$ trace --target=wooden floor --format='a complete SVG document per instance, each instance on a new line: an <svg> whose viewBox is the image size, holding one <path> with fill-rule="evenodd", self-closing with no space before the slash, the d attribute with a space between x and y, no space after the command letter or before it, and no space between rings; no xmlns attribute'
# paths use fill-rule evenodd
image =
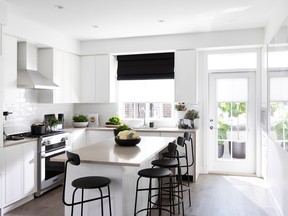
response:
<svg viewBox="0 0 288 216"><path fill-rule="evenodd" d="M253 177L227 176L217 175L208 175L200 175L198 179L197 183L191 184L192 201L192 205L190 208L186 202L185 205L185 215L188 216L279 216L268 196L264 181L261 179ZM5 216L64 216L64 207L61 200L62 187L59 187L26 204L10 212L5 214Z"/></svg>

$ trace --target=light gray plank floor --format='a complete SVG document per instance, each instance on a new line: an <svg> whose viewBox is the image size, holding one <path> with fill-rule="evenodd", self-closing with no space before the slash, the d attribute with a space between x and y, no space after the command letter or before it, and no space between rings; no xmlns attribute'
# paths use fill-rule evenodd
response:
<svg viewBox="0 0 288 216"><path fill-rule="evenodd" d="M262 179L253 177L233 176L214 175L211 174L207 175L200 175L198 179L197 183L190 184L191 186L192 200L192 206L188 207L188 202L185 203L185 215L188 216L279 216L276 211L273 204L269 198L265 183ZM61 200L62 187L60 187L10 212L5 214L5 216L64 216L64 207ZM185 197L187 198L187 193L185 193Z"/></svg>

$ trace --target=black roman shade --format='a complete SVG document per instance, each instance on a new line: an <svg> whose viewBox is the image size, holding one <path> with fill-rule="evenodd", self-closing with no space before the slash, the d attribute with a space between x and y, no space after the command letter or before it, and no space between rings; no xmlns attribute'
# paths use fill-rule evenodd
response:
<svg viewBox="0 0 288 216"><path fill-rule="evenodd" d="M129 55L117 56L118 64L117 76L117 80L136 80L159 79L174 79L174 53L154 53L152 54L143 54Z"/></svg>

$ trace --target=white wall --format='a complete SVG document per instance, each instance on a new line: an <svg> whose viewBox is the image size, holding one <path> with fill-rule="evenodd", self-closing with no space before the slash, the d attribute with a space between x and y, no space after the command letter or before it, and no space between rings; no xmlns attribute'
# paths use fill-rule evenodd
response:
<svg viewBox="0 0 288 216"><path fill-rule="evenodd" d="M60 33L44 27L31 22L22 18L16 16L12 14L9 14L9 7L8 12L7 25L3 29L3 33L34 43L35 43L49 47L53 47L61 50L77 54L79 54L80 46L79 41L67 36Z"/></svg>
<svg viewBox="0 0 288 216"><path fill-rule="evenodd" d="M269 43L276 34L277 32L280 28L283 22L284 22L288 15L288 1L286 0L280 0L276 6L274 12L271 17L265 28L265 37L264 39L265 43Z"/></svg>
<svg viewBox="0 0 288 216"><path fill-rule="evenodd" d="M288 176L288 172L287 168L288 162L288 152L287 152L277 144L270 138L268 138L267 153L267 181L269 185L271 192L275 202L278 206L281 211L283 216L288 215L288 207L287 203L288 197L288 186L287 182Z"/></svg>
<svg viewBox="0 0 288 216"><path fill-rule="evenodd" d="M227 31L204 33L184 34L163 36L145 37L126 38L120 39L99 40L83 41L81 43L81 49L80 54L83 55L102 54L109 53L133 53L163 51L171 51L185 49L205 48L222 47L249 46L263 45L263 37L264 29L251 29L249 30L243 30Z"/></svg>

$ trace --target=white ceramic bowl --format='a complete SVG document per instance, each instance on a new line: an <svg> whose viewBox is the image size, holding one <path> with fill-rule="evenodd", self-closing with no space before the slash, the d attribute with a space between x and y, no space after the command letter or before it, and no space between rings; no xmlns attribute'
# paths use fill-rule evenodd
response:
<svg viewBox="0 0 288 216"><path fill-rule="evenodd" d="M75 128L78 128L87 127L88 123L89 122L74 122L72 123Z"/></svg>

